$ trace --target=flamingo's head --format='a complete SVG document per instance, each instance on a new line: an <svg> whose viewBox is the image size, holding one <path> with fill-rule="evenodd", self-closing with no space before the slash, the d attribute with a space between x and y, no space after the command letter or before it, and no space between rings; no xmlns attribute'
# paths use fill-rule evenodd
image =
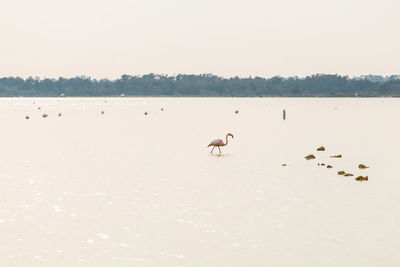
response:
<svg viewBox="0 0 400 267"><path fill-rule="evenodd" d="M231 136L233 138L235 137L230 133L228 133L227 136Z"/></svg>

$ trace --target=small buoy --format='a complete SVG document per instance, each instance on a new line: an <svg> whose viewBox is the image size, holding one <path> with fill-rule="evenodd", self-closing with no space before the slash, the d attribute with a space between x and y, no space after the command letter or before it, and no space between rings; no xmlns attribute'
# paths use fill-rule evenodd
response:
<svg viewBox="0 0 400 267"><path fill-rule="evenodd" d="M360 169L364 169L369 168L369 167L363 164L359 164L358 167Z"/></svg>
<svg viewBox="0 0 400 267"><path fill-rule="evenodd" d="M238 114L240 112L237 110L236 109L235 114Z"/></svg>
<svg viewBox="0 0 400 267"><path fill-rule="evenodd" d="M104 113L104 111L101 111L102 116Z"/></svg>
<svg viewBox="0 0 400 267"><path fill-rule="evenodd" d="M48 116L48 114L43 114L42 116L43 118L47 118Z"/></svg>
<svg viewBox="0 0 400 267"><path fill-rule="evenodd" d="M146 113L145 111L144 115L148 115L147 111Z"/></svg>
<svg viewBox="0 0 400 267"><path fill-rule="evenodd" d="M29 116L25 116L26 120L27 119L31 118Z"/></svg>

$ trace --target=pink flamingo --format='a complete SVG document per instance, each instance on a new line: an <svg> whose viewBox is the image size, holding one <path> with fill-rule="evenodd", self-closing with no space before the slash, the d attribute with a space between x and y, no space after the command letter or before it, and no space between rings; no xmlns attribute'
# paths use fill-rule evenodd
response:
<svg viewBox="0 0 400 267"><path fill-rule="evenodd" d="M222 146L226 146L228 143L228 136L231 136L233 139L233 135L230 133L229 132L226 136L226 142L224 143L222 139L217 139L211 142L208 146L208 147L213 146L213 150L212 148L211 153L213 153L214 148L217 147L218 147L219 151L219 154L221 154L221 150L220 147Z"/></svg>

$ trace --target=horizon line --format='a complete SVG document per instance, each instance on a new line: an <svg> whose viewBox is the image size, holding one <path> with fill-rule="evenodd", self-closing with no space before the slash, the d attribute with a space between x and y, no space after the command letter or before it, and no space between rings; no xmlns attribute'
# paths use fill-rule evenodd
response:
<svg viewBox="0 0 400 267"><path fill-rule="evenodd" d="M37 75L21 76L15 76L11 75L7 76L1 76L0 79L9 78L18 78L26 80L30 78L37 80L45 80L47 79L52 80L56 80L60 78L68 79L77 78L84 78L94 80L105 80L114 81L120 79L124 76L136 77L140 78L144 76L151 75L162 77L176 77L180 75L189 76L197 76L216 77L226 79L236 78L245 79L261 78L264 79L281 78L285 79L294 78L301 79L309 77L318 76L334 76L345 77L349 79L362 78L366 78L374 76L376 77L389 78L395 76L399 76L396 78L400 79L400 74L388 74L384 75L371 73L369 74L353 75L333 73L315 73L307 75L301 76L296 75L290 76L283 76L278 74L273 76L265 77L267 76L251 75L243 75L227 76L219 75L211 73L175 73L173 74L149 72L151 73L135 74L121 74L119 77L115 78L98 77L87 75L63 76L54 77L41 76Z"/></svg>

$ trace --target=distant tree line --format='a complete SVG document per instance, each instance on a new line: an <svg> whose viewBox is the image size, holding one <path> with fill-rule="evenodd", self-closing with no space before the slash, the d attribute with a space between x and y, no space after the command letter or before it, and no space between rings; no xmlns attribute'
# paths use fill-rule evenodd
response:
<svg viewBox="0 0 400 267"><path fill-rule="evenodd" d="M44 96L48 97L61 96L186 96L211 96L220 97L224 96L241 97L256 97L260 96L277 97L374 97L385 96L400 97L400 80L390 80L383 82L373 82L366 79L351 79L346 76L318 74L302 78L293 77L287 78L278 77L268 78L255 77L251 78L224 78L212 75L189 75L181 74L173 76L152 74L138 76L122 75L120 79L113 80L103 79L99 80L84 76L72 78L49 79L9 77L0 78L0 96L4 97L17 96Z"/></svg>

